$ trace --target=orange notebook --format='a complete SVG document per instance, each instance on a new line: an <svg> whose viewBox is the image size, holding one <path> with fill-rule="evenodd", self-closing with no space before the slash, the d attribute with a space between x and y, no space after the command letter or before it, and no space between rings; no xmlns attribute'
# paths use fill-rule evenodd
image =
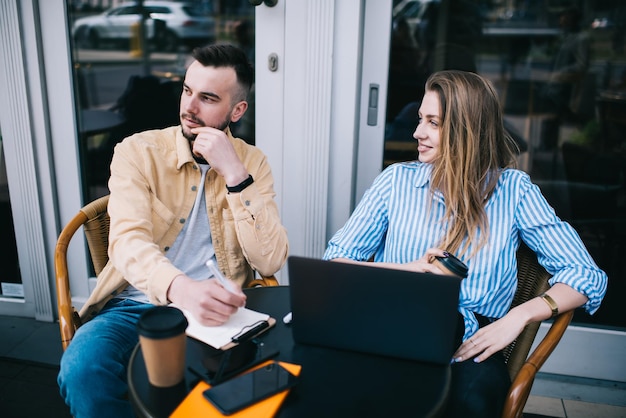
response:
<svg viewBox="0 0 626 418"><path fill-rule="evenodd" d="M222 413L203 397L202 393L211 386L205 382L200 381L170 416L172 418L215 417L226 417ZM228 416L232 418L258 418L273 417L277 412L290 390L288 389ZM289 363L278 362L290 372L297 376L301 370L301 366ZM265 366L271 362L271 360L258 365L251 370Z"/></svg>

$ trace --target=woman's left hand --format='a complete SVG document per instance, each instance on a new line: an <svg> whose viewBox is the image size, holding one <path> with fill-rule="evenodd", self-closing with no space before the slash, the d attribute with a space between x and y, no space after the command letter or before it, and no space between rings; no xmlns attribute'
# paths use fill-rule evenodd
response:
<svg viewBox="0 0 626 418"><path fill-rule="evenodd" d="M518 337L523 330L526 321L522 318L517 316L517 312L513 309L507 315L480 329L470 338L463 342L454 354L453 358L455 362L459 362L474 358L474 362L480 362L485 360L495 353L503 349Z"/></svg>
<svg viewBox="0 0 626 418"><path fill-rule="evenodd" d="M504 348L518 337L526 325L533 322L542 321L551 317L552 313L550 308L540 297L535 297L513 308L502 318L480 329L470 338L463 342L454 355L454 360L458 362L473 358L477 362L483 361ZM556 302L561 312L565 312L583 305L587 301L587 297L564 283L555 283L550 290L550 295Z"/></svg>

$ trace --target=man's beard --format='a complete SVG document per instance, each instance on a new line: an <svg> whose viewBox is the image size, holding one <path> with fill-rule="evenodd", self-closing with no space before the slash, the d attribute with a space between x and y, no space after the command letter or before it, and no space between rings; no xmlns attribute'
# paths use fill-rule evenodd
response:
<svg viewBox="0 0 626 418"><path fill-rule="evenodd" d="M198 135L190 132L186 132L184 128L181 123L181 130L184 137L190 141L191 145ZM190 119L201 126L207 126L203 121L192 116L188 114L182 114L180 119ZM230 123L230 119L226 119L216 126L211 126L214 128L219 130L224 131L229 127Z"/></svg>
<svg viewBox="0 0 626 418"><path fill-rule="evenodd" d="M181 130L183 135L189 142L190 148L192 151L192 155L195 161L200 164L209 164L202 156L198 156L193 153L193 143L198 135L190 132L186 132L181 122ZM190 119L202 126L207 126L204 122L190 115L186 114L182 114L180 119ZM222 123L217 126L212 127L214 128L223 131L230 126L230 119L225 119Z"/></svg>

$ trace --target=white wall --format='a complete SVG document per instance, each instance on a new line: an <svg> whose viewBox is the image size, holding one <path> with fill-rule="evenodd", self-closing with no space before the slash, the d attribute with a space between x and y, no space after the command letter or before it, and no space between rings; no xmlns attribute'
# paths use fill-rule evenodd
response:
<svg viewBox="0 0 626 418"><path fill-rule="evenodd" d="M259 6L256 13L257 50L256 55L256 144L267 153L273 168L282 217L289 234L290 254L317 257L322 257L329 236L350 214L355 160L354 151L356 132L360 62L359 40L361 28L362 2L355 0L336 2L332 0L307 1L303 0L280 1L274 8ZM279 67L277 73L267 70L267 58L270 53L278 53ZM283 269L281 282L288 283L287 272Z"/></svg>

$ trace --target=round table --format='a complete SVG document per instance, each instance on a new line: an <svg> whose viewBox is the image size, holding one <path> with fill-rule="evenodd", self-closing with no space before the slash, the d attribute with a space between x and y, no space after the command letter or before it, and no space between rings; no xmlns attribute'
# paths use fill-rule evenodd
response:
<svg viewBox="0 0 626 418"><path fill-rule="evenodd" d="M291 326L282 322L283 316L290 311L289 286L246 288L248 308L266 313L277 319L276 325L258 338L264 353L279 350L275 359L303 365L298 383L290 392L278 413L278 418L307 417L412 416L437 416L445 404L450 381L450 368L436 365L334 349L301 345L294 343L291 333ZM216 350L192 338L188 338L186 363L188 368L184 383L175 388L167 389L155 388L148 383L144 362L138 344L131 358L128 371L129 395L138 415L146 417L167 417L199 380L196 374L214 366Z"/></svg>

